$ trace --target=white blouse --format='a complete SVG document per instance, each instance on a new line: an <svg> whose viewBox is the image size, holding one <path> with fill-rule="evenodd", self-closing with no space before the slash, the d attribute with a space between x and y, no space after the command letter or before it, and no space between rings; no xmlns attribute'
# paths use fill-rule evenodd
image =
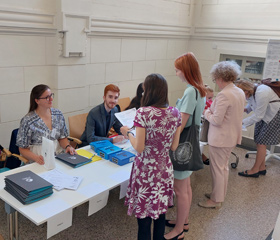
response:
<svg viewBox="0 0 280 240"><path fill-rule="evenodd" d="M269 87L263 84L259 86L258 86L256 90L255 96L251 96L248 100L247 98L248 103L246 107L247 113L248 113L252 111L255 112L250 116L248 117L243 120L243 124L246 128L247 127L256 123L262 120L267 123L269 123L275 116L279 110L280 108L280 102L269 103L270 101L279 100L280 100L277 94Z"/></svg>

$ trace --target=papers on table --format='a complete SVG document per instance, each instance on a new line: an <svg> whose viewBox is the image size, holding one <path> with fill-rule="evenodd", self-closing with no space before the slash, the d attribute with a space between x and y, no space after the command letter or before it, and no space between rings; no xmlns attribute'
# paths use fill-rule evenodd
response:
<svg viewBox="0 0 280 240"><path fill-rule="evenodd" d="M68 189L73 190L77 190L77 189L81 182L83 178L78 176L74 176L68 175L64 173L57 169L53 169L53 170L42 173L40 176L47 181L53 184L54 189L58 190L59 191L65 188Z"/></svg>
<svg viewBox="0 0 280 240"><path fill-rule="evenodd" d="M132 128L134 125L134 121L136 114L136 108L134 108L124 111L116 113L115 114L115 115L119 121L120 121L123 126L129 126L127 127ZM134 130L131 131L135 134L137 132Z"/></svg>
<svg viewBox="0 0 280 240"><path fill-rule="evenodd" d="M116 146L117 146L123 150L133 153L135 155L137 155L137 151L133 148L129 140L128 139L124 139L123 141L116 143L113 144Z"/></svg>
<svg viewBox="0 0 280 240"><path fill-rule="evenodd" d="M88 163L90 163L98 161L103 159L99 156L88 151L84 149L79 149L75 151L79 154L77 155L83 156L87 158L91 159L91 162Z"/></svg>
<svg viewBox="0 0 280 240"><path fill-rule="evenodd" d="M130 141L127 139L123 139L125 140L120 141L122 142L114 143L115 147L116 146L122 149L125 149L130 147L131 145Z"/></svg>

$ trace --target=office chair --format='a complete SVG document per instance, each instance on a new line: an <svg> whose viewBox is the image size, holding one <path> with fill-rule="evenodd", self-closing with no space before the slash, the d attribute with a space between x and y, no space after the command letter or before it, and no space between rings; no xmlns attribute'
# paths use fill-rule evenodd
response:
<svg viewBox="0 0 280 240"><path fill-rule="evenodd" d="M84 114L80 114L68 117L69 127L70 136L68 136L68 139L73 147L75 148L80 144L82 144L82 142L80 139L81 136L85 129L88 113L82 113Z"/></svg>
<svg viewBox="0 0 280 240"><path fill-rule="evenodd" d="M280 146L280 145L271 145L270 150L266 150L266 156L265 161L266 161L271 158L276 158L274 159L280 160L280 153L276 153L274 152L275 146ZM245 156L245 158L249 158L250 153L251 154L255 154L258 152L256 151L248 151Z"/></svg>
<svg viewBox="0 0 280 240"><path fill-rule="evenodd" d="M16 143L16 138L18 130L19 129L16 129L12 131L12 132L9 150L7 149L6 149L0 145L0 152L1 150L0 157L0 161L4 162L3 167L4 168L0 168L0 173L1 173L20 166L21 164L21 162L28 163L29 161L23 157L19 155L19 151L18 148L15 143ZM15 153L11 153L11 151L15 151Z"/></svg>

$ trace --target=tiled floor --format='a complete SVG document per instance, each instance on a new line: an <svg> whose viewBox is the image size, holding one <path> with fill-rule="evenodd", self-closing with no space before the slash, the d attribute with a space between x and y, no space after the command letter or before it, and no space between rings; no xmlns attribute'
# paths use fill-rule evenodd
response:
<svg viewBox="0 0 280 240"><path fill-rule="evenodd" d="M230 171L228 193L222 208L218 210L198 207L197 203L205 198L204 193L211 191L211 179L208 165L204 169L194 173L191 177L193 192L193 200L190 215L190 231L185 234L185 239L190 240L265 240L275 226L276 220L280 210L280 161L272 159L267 162L267 175L254 179L243 178L237 175L238 171L250 169L254 161L254 158L245 159L244 157L246 150L238 148L233 151L240 156L240 161L237 169L232 169L229 164ZM88 204L87 203L74 209L73 214L73 226L49 239L56 240L65 240L72 239L85 240L83 239L96 240L106 239L113 240L132 240L137 239L137 225L135 217L128 217L126 213L127 209L123 204L123 200L118 200L119 188L111 190L108 204L104 209L89 217L87 215ZM47 225L37 226L21 215L19 218L21 240L46 239ZM0 200L0 232L7 240L7 232L6 215L4 209L4 203ZM168 211L167 217L171 218L175 217L176 206ZM171 231L167 227L166 232ZM207 146L205 152L207 155Z"/></svg>

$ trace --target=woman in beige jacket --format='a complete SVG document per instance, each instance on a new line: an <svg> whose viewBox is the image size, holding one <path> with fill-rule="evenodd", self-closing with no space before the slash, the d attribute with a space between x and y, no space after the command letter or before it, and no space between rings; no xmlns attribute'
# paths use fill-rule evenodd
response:
<svg viewBox="0 0 280 240"><path fill-rule="evenodd" d="M204 194L209 200L199 203L199 206L209 208L216 208L221 207L221 203L224 202L227 189L228 177L228 164L230 155L232 150L236 145L241 143L242 135L242 121L245 102L245 95L243 91L235 86L233 82L238 78L241 73L240 68L235 62L225 61L217 63L213 66L210 72L213 80L218 86L221 91L217 95L210 108L205 111L205 117L210 123L208 135L209 152L210 160L210 167L212 179L212 190L211 194Z"/></svg>

